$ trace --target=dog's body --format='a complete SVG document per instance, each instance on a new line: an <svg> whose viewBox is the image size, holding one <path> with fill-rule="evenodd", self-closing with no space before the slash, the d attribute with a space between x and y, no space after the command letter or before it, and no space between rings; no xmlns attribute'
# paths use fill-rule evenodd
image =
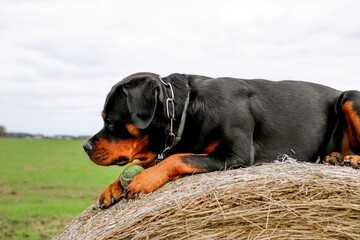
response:
<svg viewBox="0 0 360 240"><path fill-rule="evenodd" d="M355 91L341 92L328 87L316 84L296 81L284 81L276 82L264 80L249 80L229 78L212 78L194 75L173 74L162 79L158 75L150 73L138 73L128 77L114 86L106 99L103 114L105 124L104 128L85 144L84 148L94 162L100 165L124 164L129 163L140 165L147 168L137 176L125 191L117 180L104 191L100 199L100 207L107 207L118 200L124 192L129 199L140 193L147 193L155 190L167 182L183 175L250 166L258 163L274 161L281 153L301 161L314 161L325 158L326 162L332 164L342 164L344 155L346 160L354 167L358 167L360 148L360 92ZM163 152L165 159L156 164L156 155Z"/></svg>

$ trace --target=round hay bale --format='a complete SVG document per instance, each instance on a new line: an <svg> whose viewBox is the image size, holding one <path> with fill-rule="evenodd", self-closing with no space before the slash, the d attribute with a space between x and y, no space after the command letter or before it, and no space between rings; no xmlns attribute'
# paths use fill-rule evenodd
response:
<svg viewBox="0 0 360 240"><path fill-rule="evenodd" d="M53 239L360 239L360 172L351 168L320 165L304 163L274 163L249 168L202 174L190 176L177 180L150 194L144 195L138 199L129 201L123 200L107 210L100 210L97 204L90 207L77 217L59 234Z"/></svg>

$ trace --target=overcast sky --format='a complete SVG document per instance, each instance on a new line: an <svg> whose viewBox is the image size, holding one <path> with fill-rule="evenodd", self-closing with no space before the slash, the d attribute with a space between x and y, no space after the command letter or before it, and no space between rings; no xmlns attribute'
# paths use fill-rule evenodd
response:
<svg viewBox="0 0 360 240"><path fill-rule="evenodd" d="M164 76L173 72L202 74L214 77L227 76L246 78L262 78L274 80L297 79L325 84L341 90L360 89L360 1L311 0L307 1L241 0L168 0L96 1L84 0L6 1L0 0L0 125L4 125L8 131L53 134L91 135L101 128L102 122L100 115L105 98L112 85L128 75L140 71L150 71Z"/></svg>

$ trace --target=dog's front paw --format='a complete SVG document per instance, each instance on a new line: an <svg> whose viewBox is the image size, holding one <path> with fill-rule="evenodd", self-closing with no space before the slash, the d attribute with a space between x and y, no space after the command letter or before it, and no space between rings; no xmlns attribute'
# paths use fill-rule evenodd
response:
<svg viewBox="0 0 360 240"><path fill-rule="evenodd" d="M99 206L102 210L103 209L107 208L116 203L121 199L121 196L123 192L123 188L121 185L120 181L120 177L117 178L117 179L104 190L99 199Z"/></svg>
<svg viewBox="0 0 360 240"><path fill-rule="evenodd" d="M132 199L138 197L139 194L145 194L150 193L162 187L169 179L167 176L166 172L162 171L156 171L159 170L155 167L152 167L141 172L134 178L124 191L122 197L126 197L128 199Z"/></svg>

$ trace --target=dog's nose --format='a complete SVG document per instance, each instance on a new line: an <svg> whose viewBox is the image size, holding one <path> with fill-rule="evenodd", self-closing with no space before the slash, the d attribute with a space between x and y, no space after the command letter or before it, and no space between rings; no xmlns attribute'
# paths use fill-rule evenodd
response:
<svg viewBox="0 0 360 240"><path fill-rule="evenodd" d="M89 154L91 152L92 148L93 148L91 143L89 142L91 141L87 141L83 146L84 149L87 154Z"/></svg>

